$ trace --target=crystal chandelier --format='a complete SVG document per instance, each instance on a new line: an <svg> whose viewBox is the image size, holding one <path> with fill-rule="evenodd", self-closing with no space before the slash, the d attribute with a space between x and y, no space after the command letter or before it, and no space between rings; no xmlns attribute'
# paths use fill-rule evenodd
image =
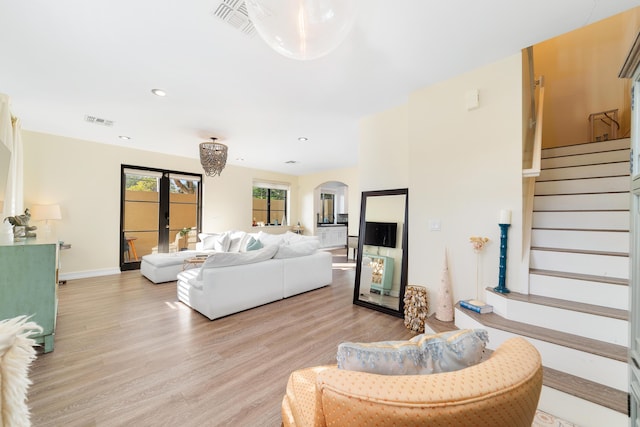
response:
<svg viewBox="0 0 640 427"><path fill-rule="evenodd" d="M226 164L228 147L226 145L216 142L218 138L214 137L211 137L212 142L204 142L200 143L200 160L203 168L207 176L213 176L218 175L219 177Z"/></svg>

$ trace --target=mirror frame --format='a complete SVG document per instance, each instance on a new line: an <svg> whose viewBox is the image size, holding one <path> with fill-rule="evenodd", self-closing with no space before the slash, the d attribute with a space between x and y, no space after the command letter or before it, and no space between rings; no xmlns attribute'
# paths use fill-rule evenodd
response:
<svg viewBox="0 0 640 427"><path fill-rule="evenodd" d="M358 247L356 263L356 269L353 300L353 304L369 308L399 317L404 317L404 295L407 283L408 271L408 207L409 195L408 188L402 188L398 189L371 191L362 192L361 201L360 219L358 237ZM400 282L398 310L388 307L371 303L359 299L362 260L363 250L364 232L366 225L366 213L367 201L369 197L390 196L396 195L405 195L404 214L404 223L402 233L402 256Z"/></svg>

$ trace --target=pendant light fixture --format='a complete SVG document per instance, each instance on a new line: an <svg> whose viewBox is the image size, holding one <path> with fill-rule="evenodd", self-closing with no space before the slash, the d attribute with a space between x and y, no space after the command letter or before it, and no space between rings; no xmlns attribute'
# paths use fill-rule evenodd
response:
<svg viewBox="0 0 640 427"><path fill-rule="evenodd" d="M216 137L211 137L212 142L204 142L200 143L200 160L203 168L207 176L220 176L220 174L226 165L228 147L224 144L219 143Z"/></svg>
<svg viewBox="0 0 640 427"><path fill-rule="evenodd" d="M352 27L356 16L357 0L246 0L248 14L259 35L268 45L279 53L290 58L300 60L309 60L319 58L331 52L346 38Z"/></svg>

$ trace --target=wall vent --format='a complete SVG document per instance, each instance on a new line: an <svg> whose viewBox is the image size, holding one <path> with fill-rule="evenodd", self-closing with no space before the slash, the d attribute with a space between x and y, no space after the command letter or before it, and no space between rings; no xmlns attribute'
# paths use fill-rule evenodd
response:
<svg viewBox="0 0 640 427"><path fill-rule="evenodd" d="M85 117L85 121L89 123L91 123L108 127L112 127L114 125L113 121L102 118L101 118L94 116L86 115Z"/></svg>
<svg viewBox="0 0 640 427"><path fill-rule="evenodd" d="M249 18L247 8L244 0L223 0L212 13L215 16L231 25L245 34L252 37L255 33L255 28Z"/></svg>

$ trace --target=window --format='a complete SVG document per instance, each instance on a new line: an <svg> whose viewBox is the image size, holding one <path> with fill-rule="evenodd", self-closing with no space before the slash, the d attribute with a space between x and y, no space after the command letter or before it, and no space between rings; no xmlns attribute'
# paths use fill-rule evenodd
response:
<svg viewBox="0 0 640 427"><path fill-rule="evenodd" d="M254 182L252 191L253 195L252 209L253 225L287 225L289 196L289 186L286 184L263 182Z"/></svg>

